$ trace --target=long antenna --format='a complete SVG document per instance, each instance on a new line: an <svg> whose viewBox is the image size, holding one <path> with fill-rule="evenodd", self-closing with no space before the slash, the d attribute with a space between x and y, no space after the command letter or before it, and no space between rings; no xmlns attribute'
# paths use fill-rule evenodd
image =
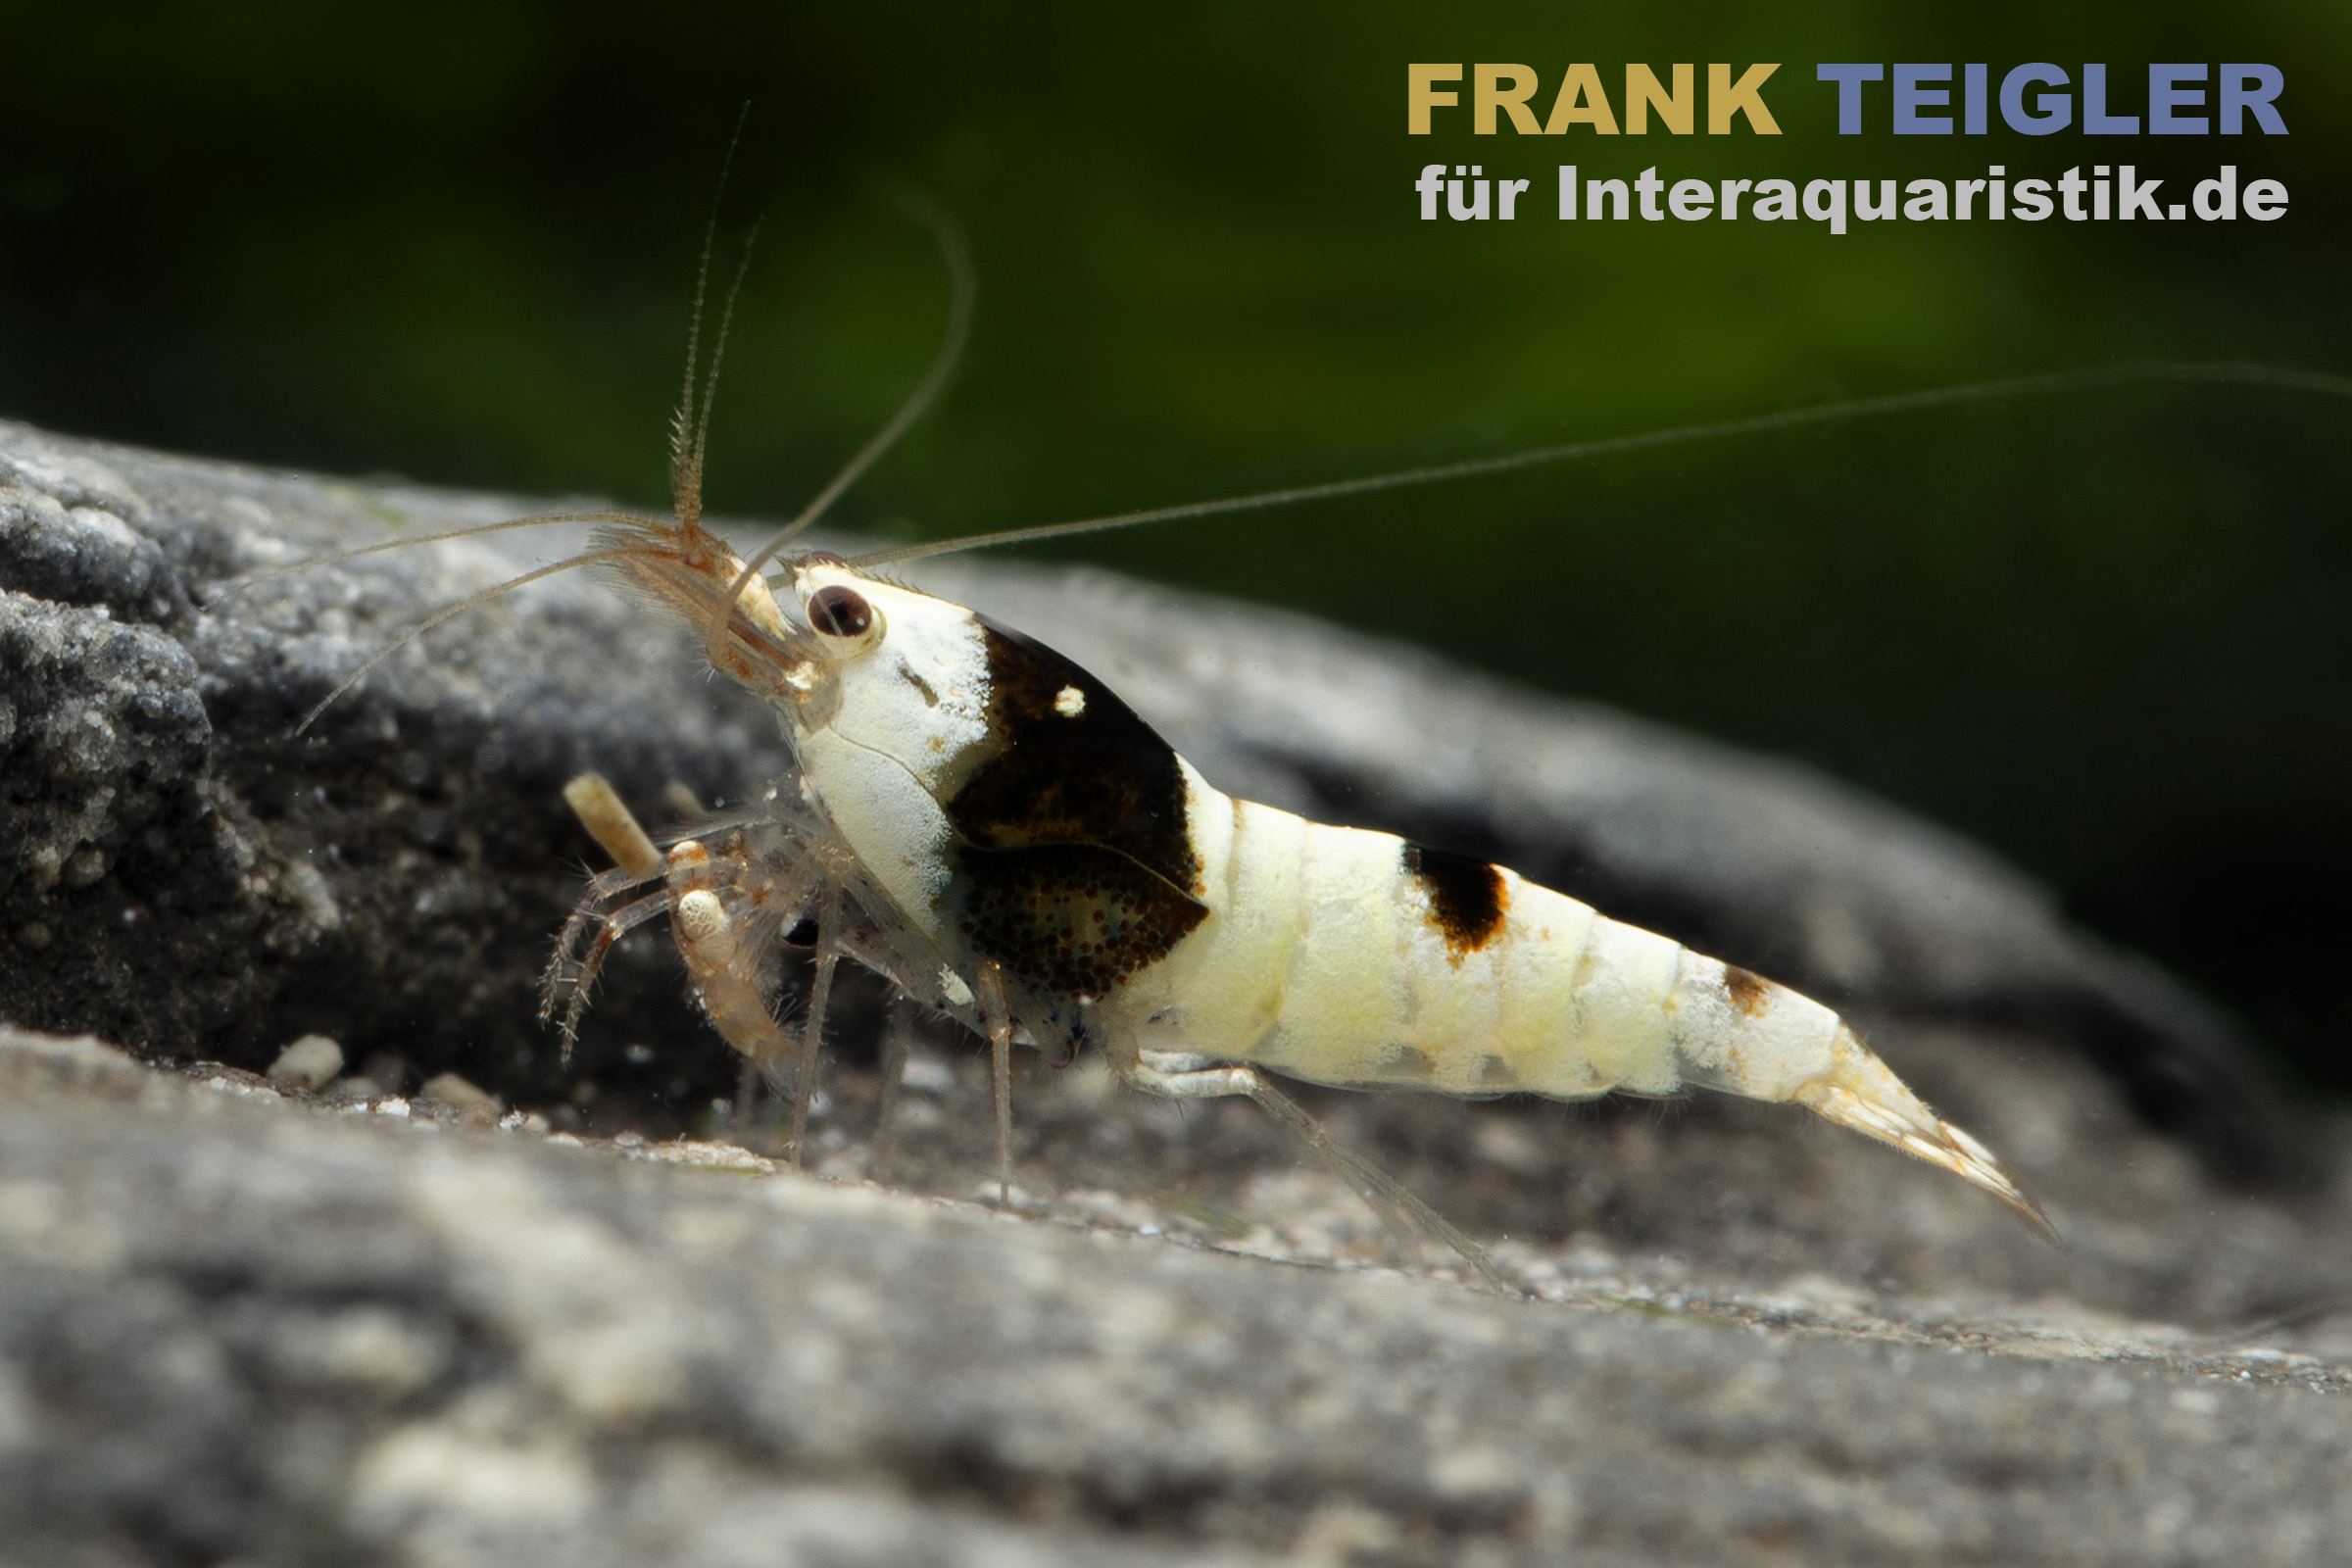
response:
<svg viewBox="0 0 2352 1568"><path fill-rule="evenodd" d="M404 538L335 552L277 566L259 569L224 580L218 586L222 593L233 595L260 584L318 567L375 555L431 544L524 528L569 523L596 522L639 527L659 520L621 510L605 509L569 512L552 512Z"/></svg>
<svg viewBox="0 0 2352 1568"><path fill-rule="evenodd" d="M2148 363L1978 382L1932 390L1838 401L1770 414L1535 449L1518 453L1225 498L896 547L862 556L851 564L858 570L983 548L1070 537L1173 520L1330 500L1640 450L2014 397L2039 396L2150 382L2194 382L2256 386L2352 398L2352 377L2323 371L2244 363Z"/></svg>
<svg viewBox="0 0 2352 1568"><path fill-rule="evenodd" d="M899 198L902 208L931 230L949 273L951 292L948 327L932 364L893 416L792 521L772 537L745 563L723 602L714 608L708 638L708 652L715 663L733 606L753 576L786 545L809 527L928 408L955 370L968 338L976 292L976 278L965 237L946 210L923 194L906 192Z"/></svg>

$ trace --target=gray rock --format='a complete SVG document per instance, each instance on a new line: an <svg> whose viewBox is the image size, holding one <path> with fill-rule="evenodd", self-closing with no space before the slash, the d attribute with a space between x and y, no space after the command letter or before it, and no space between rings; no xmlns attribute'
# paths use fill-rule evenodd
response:
<svg viewBox="0 0 2352 1568"><path fill-rule="evenodd" d="M569 578L531 587L400 657L300 737L294 723L334 682L430 610L509 575L508 558L469 543L233 586L232 577L396 531L447 527L512 514L502 503L343 485L66 442L13 426L0 429L0 1016L59 1029L91 1029L139 1052L265 1067L285 1040L318 1031L407 1081L451 1069L511 1098L559 1100L572 1089L533 1022L535 974L591 846L566 825L553 791L577 767L596 764L641 800L680 776L711 800L772 778L783 757L767 716L723 693L680 703L686 650L594 584ZM681 1030L675 984L657 964L624 962L615 1025L639 1035ZM702 1063L714 1082L732 1075L715 1047Z"/></svg>
<svg viewBox="0 0 2352 1568"><path fill-rule="evenodd" d="M2057 1310L2002 1330L1892 1319L1835 1305L1835 1293L1642 1293L1562 1276L1536 1301L1500 1301L1441 1281L1228 1256L1063 1214L1061 1224L787 1173L739 1151L579 1148L396 1114L340 1114L217 1070L166 1076L93 1044L7 1034L0 1052L0 1559L127 1562L289 1560L527 1565L1119 1561L1655 1562L1945 1563L1965 1559L2241 1564L2335 1561L2352 1517L2352 1382L2345 1368Z"/></svg>
<svg viewBox="0 0 2352 1568"><path fill-rule="evenodd" d="M1242 1103L1180 1107L1120 1093L1099 1068L1017 1064L1019 1221L969 1206L993 1166L985 1060L867 988L846 997L812 1127L820 1183L781 1170L724 1047L689 1009L659 923L619 947L580 1055L564 1067L534 1021L536 972L593 849L561 807L561 782L594 765L653 816L673 781L710 803L762 789L784 763L768 715L697 670L693 647L577 573L533 584L399 652L298 738L299 716L416 619L544 560L496 536L232 582L320 553L514 514L522 504L211 465L0 429L0 1017L131 1050L11 1034L0 1048L0 1559L423 1561L1041 1560L1288 1553L1301 1560L1543 1560L1573 1540L1593 1559L2323 1561L2341 1533L2352 1193L2343 1129L2286 1109L2242 1042L2172 980L2065 927L2040 889L1969 846L1818 777L1273 612L1080 573L943 561L920 575L1088 662L1229 790L1496 857L1608 908L1839 1002L1904 1076L2026 1173L2074 1245L2061 1256L1961 1184L1794 1111L1713 1097L1579 1106L1305 1092L1311 1107L1477 1236L1542 1299L1508 1303L1463 1292L1448 1260L1396 1250L1356 1201ZM309 1032L340 1040L354 1070L318 1093L258 1074ZM886 1096L873 1043L888 1028L912 1042L906 1079ZM408 1097L453 1074L487 1098Z"/></svg>

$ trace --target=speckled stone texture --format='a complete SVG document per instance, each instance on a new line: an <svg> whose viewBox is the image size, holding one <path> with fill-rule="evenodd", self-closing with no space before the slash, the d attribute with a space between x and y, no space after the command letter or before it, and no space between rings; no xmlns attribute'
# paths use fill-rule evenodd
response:
<svg viewBox="0 0 2352 1568"><path fill-rule="evenodd" d="M2342 1541L2352 1205L2342 1127L2284 1102L2244 1041L2168 977L2063 925L2043 891L1977 850L1822 778L1280 613L1077 572L941 561L915 575L1077 657L1229 791L1481 854L1841 1005L1905 1077L2022 1170L2074 1246L2059 1255L1963 1185L1795 1111L1710 1097L1589 1106L1306 1092L1314 1110L1480 1238L1535 1298L1508 1303L1463 1290L1446 1258L1403 1250L1248 1105L1145 1102L1091 1068L1018 1062L1015 1217L972 1206L993 1166L984 1058L864 986L843 995L812 1130L817 1180L777 1165L770 1122L733 1105L737 1064L689 1007L659 922L622 945L570 1065L535 1022L534 977L594 850L561 808L561 782L594 765L653 819L673 781L710 804L766 787L784 764L769 716L696 668L693 647L580 573L528 586L404 649L298 738L300 714L410 623L569 547L499 535L261 577L313 555L517 514L531 504L272 473L91 445L0 424L0 1020L106 1039L159 1067L25 1034L0 1041L0 1563L1002 1561L1279 1555L1301 1561L2327 1561ZM350 1070L315 1094L256 1076L306 1033L334 1038ZM905 1084L886 1106L874 1042L893 1029L912 1044Z"/></svg>
<svg viewBox="0 0 2352 1568"><path fill-rule="evenodd" d="M2352 1523L2352 1407L2340 1370L2182 1352L2095 1322L1984 1349L1859 1323L1833 1330L1787 1304L1578 1295L1506 1302L1429 1278L1334 1272L1204 1252L1102 1225L1057 1224L779 1172L679 1168L399 1111L318 1109L236 1077L166 1077L84 1042L0 1038L0 1561L50 1562L385 1561L495 1565L1252 1561L1921 1564L2334 1562Z"/></svg>

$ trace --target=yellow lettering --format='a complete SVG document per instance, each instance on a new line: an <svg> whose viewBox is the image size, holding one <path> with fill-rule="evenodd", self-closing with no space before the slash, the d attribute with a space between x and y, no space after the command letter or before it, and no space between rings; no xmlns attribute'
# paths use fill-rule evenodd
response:
<svg viewBox="0 0 2352 1568"><path fill-rule="evenodd" d="M1437 90L1434 83L1461 80L1462 71L1460 64L1408 64L1408 134L1425 135L1431 133L1431 113L1434 108L1456 106L1459 94L1449 90Z"/></svg>
<svg viewBox="0 0 2352 1568"><path fill-rule="evenodd" d="M1517 133L1525 135L1540 134L1540 128L1527 103L1538 87L1538 74L1532 68L1522 65L1481 64L1474 67L1474 133L1485 135L1496 134L1498 109L1508 114Z"/></svg>
<svg viewBox="0 0 2352 1568"><path fill-rule="evenodd" d="M1572 123L1590 123L1597 134L1615 135L1619 129L1613 111L1593 66L1588 63L1579 63L1568 68L1544 127L1544 134L1563 135Z"/></svg>
<svg viewBox="0 0 2352 1568"><path fill-rule="evenodd" d="M1690 135L1694 127L1695 92L1693 64L1676 64L1671 67L1674 87L1670 96L1648 66L1635 63L1626 67L1627 134L1645 134L1647 130L1647 111L1654 106L1671 134Z"/></svg>
<svg viewBox="0 0 2352 1568"><path fill-rule="evenodd" d="M1734 114L1746 114L1754 134L1771 135L1780 134L1780 127L1759 94L1763 84L1779 68L1778 64L1753 64L1735 84L1731 80L1729 64L1710 64L1708 90L1708 134L1729 134Z"/></svg>

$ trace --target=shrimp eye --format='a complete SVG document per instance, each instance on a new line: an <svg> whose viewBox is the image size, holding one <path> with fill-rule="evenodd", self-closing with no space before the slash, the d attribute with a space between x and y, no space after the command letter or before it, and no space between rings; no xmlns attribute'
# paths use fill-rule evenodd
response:
<svg viewBox="0 0 2352 1568"><path fill-rule="evenodd" d="M863 636L874 624L875 616L873 608L863 596L847 586L834 585L819 590L807 601L807 613L810 624L818 632L837 638L854 638Z"/></svg>

